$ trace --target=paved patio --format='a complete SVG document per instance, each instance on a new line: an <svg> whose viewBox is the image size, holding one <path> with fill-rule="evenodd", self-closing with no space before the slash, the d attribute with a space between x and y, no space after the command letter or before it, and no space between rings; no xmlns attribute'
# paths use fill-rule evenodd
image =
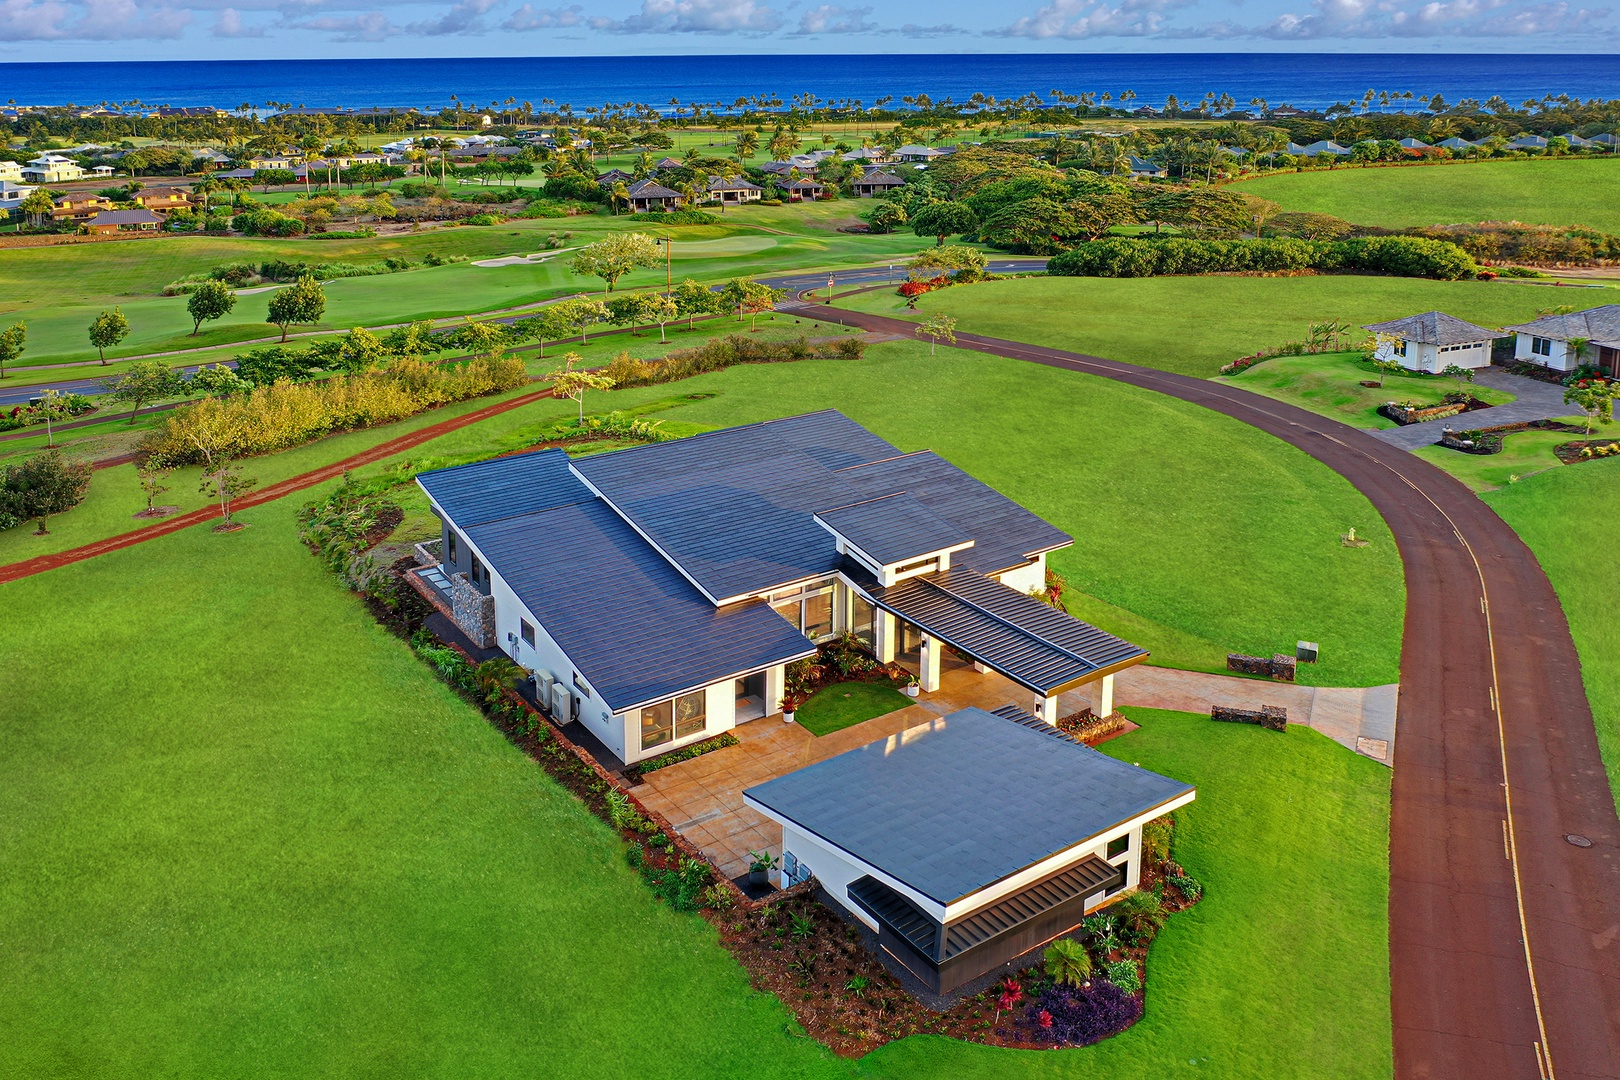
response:
<svg viewBox="0 0 1620 1080"><path fill-rule="evenodd" d="M969 706L990 710L1012 704L1029 711L1034 695L998 674L978 674L970 666L948 658L943 665L940 691L922 696L916 704L819 738L775 715L741 725L734 731L741 743L649 774L635 792L645 805L663 814L675 828L705 852L728 878L747 873L749 851L781 852L781 827L743 805L742 790L854 748L933 723L952 712ZM1143 666L1116 675L1115 704L1207 713L1212 704L1258 709L1261 704L1286 706L1290 722L1310 725L1351 749L1389 764L1393 757L1396 686L1342 689L1318 688ZM1093 705L1089 687L1059 697L1061 715Z"/></svg>

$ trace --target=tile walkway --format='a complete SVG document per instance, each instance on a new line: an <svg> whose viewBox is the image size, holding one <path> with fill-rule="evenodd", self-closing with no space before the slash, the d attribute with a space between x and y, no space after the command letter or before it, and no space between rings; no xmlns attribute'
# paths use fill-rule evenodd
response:
<svg viewBox="0 0 1620 1080"><path fill-rule="evenodd" d="M781 852L781 827L743 805L742 790L854 748L931 723L969 705L990 710L1012 703L1028 711L1034 703L1029 692L996 674L977 674L969 665L946 662L940 690L900 710L821 737L774 715L735 728L740 744L649 774L634 793L645 805L663 814L679 831L704 851L728 878L747 872L749 851ZM1286 706L1290 722L1308 724L1351 749L1388 764L1393 756L1396 685L1363 689L1316 688L1220 675L1138 666L1116 677L1115 704L1207 713L1214 703L1254 709L1264 704ZM1059 707L1064 714L1094 705L1087 689L1062 695Z"/></svg>

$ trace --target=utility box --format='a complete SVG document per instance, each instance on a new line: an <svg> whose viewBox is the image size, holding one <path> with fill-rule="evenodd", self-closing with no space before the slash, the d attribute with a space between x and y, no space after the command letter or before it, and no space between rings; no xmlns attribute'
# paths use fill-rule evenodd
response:
<svg viewBox="0 0 1620 1080"><path fill-rule="evenodd" d="M1296 647L1296 661L1302 663L1315 663L1318 659L1319 646L1316 642L1298 641Z"/></svg>

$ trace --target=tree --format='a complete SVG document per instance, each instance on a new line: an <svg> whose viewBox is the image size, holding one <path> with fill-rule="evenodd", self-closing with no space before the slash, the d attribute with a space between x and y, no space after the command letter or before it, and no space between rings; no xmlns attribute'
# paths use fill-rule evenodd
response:
<svg viewBox="0 0 1620 1080"><path fill-rule="evenodd" d="M126 317L122 315L121 308L115 308L112 312L102 311L88 328L89 342L97 348L102 365L106 364L105 349L119 344L131 331Z"/></svg>
<svg viewBox="0 0 1620 1080"><path fill-rule="evenodd" d="M269 304L268 321L282 330L281 342L286 340L289 327L296 324L317 324L324 314L326 300L323 287L312 275L304 274L292 285L277 291L272 297Z"/></svg>
<svg viewBox="0 0 1620 1080"><path fill-rule="evenodd" d="M187 384L187 391L192 394L201 394L211 396L220 396L251 391L254 387L254 383L240 375L234 370L221 364L199 366Z"/></svg>
<svg viewBox="0 0 1620 1080"><path fill-rule="evenodd" d="M224 281L206 280L198 285L190 294L186 307L194 322L193 336L197 336L202 322L216 320L231 312L236 302L236 294Z"/></svg>
<svg viewBox="0 0 1620 1080"><path fill-rule="evenodd" d="M19 203L18 209L34 227L41 227L55 208L55 202L49 191L44 188L37 188Z"/></svg>
<svg viewBox="0 0 1620 1080"><path fill-rule="evenodd" d="M571 352L565 355L565 367L554 372L547 378L557 396L576 401L579 405L579 420L583 422L583 397L586 390L611 390L616 382L609 376L591 370L575 369L574 365L584 360L578 354Z"/></svg>
<svg viewBox="0 0 1620 1080"><path fill-rule="evenodd" d="M4 378L5 365L18 361L25 350L27 328L25 321L20 320L0 332L0 378Z"/></svg>
<svg viewBox="0 0 1620 1080"><path fill-rule="evenodd" d="M155 503L156 498L170 489L167 482L172 469L168 466L150 459L137 466L137 475L141 488L147 499L147 505L143 512L146 517L159 516Z"/></svg>
<svg viewBox="0 0 1620 1080"><path fill-rule="evenodd" d="M586 333L591 326L607 321L608 316L606 306L600 301L581 298L573 298L554 303L549 310L558 321L556 325L570 332L576 331L580 333L582 345L587 341Z"/></svg>
<svg viewBox="0 0 1620 1080"><path fill-rule="evenodd" d="M924 206L911 216L910 224L917 236L935 236L937 246L943 246L947 236L971 232L978 226L978 218L972 208L965 203L955 202L936 202Z"/></svg>
<svg viewBox="0 0 1620 1080"><path fill-rule="evenodd" d="M48 516L66 512L83 500L90 482L91 470L86 464L64 460L59 451L54 449L15 465L7 466L0 475L0 520L9 520L12 524L33 519L39 524L35 535L47 535Z"/></svg>
<svg viewBox="0 0 1620 1080"><path fill-rule="evenodd" d="M605 294L612 291L618 279L635 268L654 266L660 259L657 245L651 237L638 233L620 233L581 248L571 261L570 270L577 275L599 277L605 281Z"/></svg>
<svg viewBox="0 0 1620 1080"><path fill-rule="evenodd" d="M1472 383L1474 376L1474 370L1455 364L1450 364L1445 367L1441 373L1444 377L1452 379L1456 385L1458 393L1463 393L1463 383Z"/></svg>
<svg viewBox="0 0 1620 1080"><path fill-rule="evenodd" d="M907 213L903 206L896 202L884 198L864 216L870 231L876 234L885 234L890 233L907 222Z"/></svg>
<svg viewBox="0 0 1620 1080"><path fill-rule="evenodd" d="M769 152L774 160L783 160L795 154L799 147L799 138L791 132L784 130L779 130L773 136L768 145Z"/></svg>
<svg viewBox="0 0 1620 1080"><path fill-rule="evenodd" d="M942 339L954 345L956 340L954 330L957 320L947 315L934 315L917 326L914 332L919 336L925 336L931 339L930 354L934 356L938 341Z"/></svg>
<svg viewBox="0 0 1620 1080"><path fill-rule="evenodd" d="M1090 976L1092 968L1090 955L1085 946L1072 938L1061 938L1049 945L1044 953L1045 969L1054 982L1078 987Z"/></svg>
<svg viewBox="0 0 1620 1080"><path fill-rule="evenodd" d="M443 346L433 331L432 323L427 321L413 322L409 326L395 328L382 338L382 346L393 357L419 359L428 353L442 352Z"/></svg>
<svg viewBox="0 0 1620 1080"><path fill-rule="evenodd" d="M911 280L923 280L937 277L943 273L953 273L956 281L967 283L982 277L988 263L987 255L977 250L960 244L923 250L908 265L908 272Z"/></svg>
<svg viewBox="0 0 1620 1080"><path fill-rule="evenodd" d="M693 329L696 316L716 313L722 300L719 294L689 277L674 287L673 297L679 316L688 317L689 329Z"/></svg>
<svg viewBox="0 0 1620 1080"><path fill-rule="evenodd" d="M660 343L667 343L666 326L680 315L676 300L657 293L649 293L640 298L642 320L648 323L654 323L660 327Z"/></svg>
<svg viewBox="0 0 1620 1080"><path fill-rule="evenodd" d="M202 474L198 493L218 499L223 519L221 524L215 527L215 531L229 531L232 527L233 502L257 486L257 479L242 475L240 466L228 457L222 457Z"/></svg>
<svg viewBox="0 0 1620 1080"><path fill-rule="evenodd" d="M757 314L770 310L786 296L786 290L772 288L749 279L737 278L729 282L721 292L727 307L737 309L739 322L746 313L750 318L750 332L757 332Z"/></svg>
<svg viewBox="0 0 1620 1080"><path fill-rule="evenodd" d="M68 415L67 407L62 394L55 387L47 387L42 391L39 402L33 408L44 418L47 429L47 448L54 447L53 425L56 420Z"/></svg>
<svg viewBox="0 0 1620 1080"><path fill-rule="evenodd" d="M382 366L389 354L381 341L364 327L354 327L340 339L335 365L340 370L351 373L363 372Z"/></svg>
<svg viewBox="0 0 1620 1080"><path fill-rule="evenodd" d="M759 137L757 132L745 129L739 132L734 142L734 154L740 164L744 159L751 157L757 152L759 145Z"/></svg>
<svg viewBox="0 0 1620 1080"><path fill-rule="evenodd" d="M503 351L508 339L508 333L503 325L491 322L478 322L465 317L463 324L450 334L450 341L453 346L475 356L493 355Z"/></svg>
<svg viewBox="0 0 1620 1080"><path fill-rule="evenodd" d="M1565 404L1573 404L1582 409L1586 416L1586 433L1591 434L1594 422L1599 420L1606 424L1613 421L1613 403L1616 396L1620 396L1620 383L1591 380L1581 380L1566 388L1563 400Z"/></svg>
<svg viewBox="0 0 1620 1080"><path fill-rule="evenodd" d="M181 374L161 360L136 361L125 373L104 381L109 400L116 403L132 405L128 423L132 424L140 408L144 405L164 398L180 396L187 390Z"/></svg>

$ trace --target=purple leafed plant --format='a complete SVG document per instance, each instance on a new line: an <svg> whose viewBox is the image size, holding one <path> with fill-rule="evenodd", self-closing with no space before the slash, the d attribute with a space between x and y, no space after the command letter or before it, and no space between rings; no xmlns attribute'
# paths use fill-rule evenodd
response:
<svg viewBox="0 0 1620 1080"><path fill-rule="evenodd" d="M1079 1046L1094 1043L1126 1029L1140 1018L1142 1009L1140 1001L1104 979L1093 979L1078 988L1059 984L1045 991L1026 1011L1024 1027L1031 1032L1034 1041L1062 1043Z"/></svg>

